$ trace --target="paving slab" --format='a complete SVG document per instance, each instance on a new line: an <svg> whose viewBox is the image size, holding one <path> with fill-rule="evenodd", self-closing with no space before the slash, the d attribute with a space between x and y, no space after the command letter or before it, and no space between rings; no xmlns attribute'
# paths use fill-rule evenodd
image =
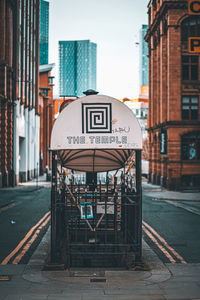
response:
<svg viewBox="0 0 200 300"><path fill-rule="evenodd" d="M0 265L0 275L19 275L23 274L26 267L27 266L23 264L17 265L7 264L9 265Z"/></svg>
<svg viewBox="0 0 200 300"><path fill-rule="evenodd" d="M200 277L200 263L196 263L196 264L191 263L189 264L174 264L176 265L170 264L166 264L166 266L170 271L173 275L174 276L185 276L190 275L196 277L194 276L198 276L199 279Z"/></svg>

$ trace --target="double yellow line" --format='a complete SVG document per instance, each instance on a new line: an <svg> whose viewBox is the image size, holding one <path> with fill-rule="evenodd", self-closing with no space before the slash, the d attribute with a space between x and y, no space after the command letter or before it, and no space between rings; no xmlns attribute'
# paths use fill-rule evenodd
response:
<svg viewBox="0 0 200 300"><path fill-rule="evenodd" d="M19 252L19 253L14 259L12 262L12 264L18 264L34 242L38 236L43 227L50 221L50 211L49 211L42 217L36 225L32 227L26 235L20 242L17 246L1 263L1 265L5 265L8 264L11 259Z"/></svg>
<svg viewBox="0 0 200 300"><path fill-rule="evenodd" d="M18 254L14 259L11 264L18 264L30 248L40 233L43 227L45 227L50 220L51 216L50 215L50 211L49 211L42 217L36 225L32 227L26 235L20 242L17 246L1 263L1 265L5 265L8 264L11 259L18 253ZM176 264L177 260L183 264L187 264L187 263L180 254L177 253L174 248L173 248L167 243L165 239L158 234L151 226L144 221L142 226L143 230L152 241L162 252L168 259L172 264Z"/></svg>
<svg viewBox="0 0 200 300"><path fill-rule="evenodd" d="M141 222L143 223L142 228L143 230L152 241L162 252L169 260L172 264L174 264L178 261L177 260L183 264L187 264L187 263L183 258L183 257L176 252L175 249L170 246L163 237L162 237L148 224L144 221Z"/></svg>

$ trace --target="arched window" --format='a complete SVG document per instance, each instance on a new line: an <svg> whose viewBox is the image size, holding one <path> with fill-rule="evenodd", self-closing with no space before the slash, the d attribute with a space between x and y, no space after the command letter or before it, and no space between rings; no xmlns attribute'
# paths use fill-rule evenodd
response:
<svg viewBox="0 0 200 300"><path fill-rule="evenodd" d="M181 141L181 146L182 160L200 160L200 131L196 131L198 132L193 132L183 135Z"/></svg>
<svg viewBox="0 0 200 300"><path fill-rule="evenodd" d="M191 37L199 37L200 35L200 17L198 16L190 16L182 21L181 26L181 37L182 57L182 81L198 81L200 76L199 69L200 60L199 55L196 55L192 54L188 55L188 38Z"/></svg>
<svg viewBox="0 0 200 300"><path fill-rule="evenodd" d="M200 20L199 16L191 16L187 18L183 20L183 21L181 24L181 43L184 50L187 50L188 41L188 37L199 37L200 35Z"/></svg>

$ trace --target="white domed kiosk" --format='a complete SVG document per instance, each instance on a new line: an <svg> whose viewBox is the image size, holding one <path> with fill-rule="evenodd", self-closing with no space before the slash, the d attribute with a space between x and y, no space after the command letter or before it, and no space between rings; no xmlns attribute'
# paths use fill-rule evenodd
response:
<svg viewBox="0 0 200 300"><path fill-rule="evenodd" d="M82 262L78 266L88 265L83 261L90 261L89 265L93 266L102 252L103 247L108 243L110 245L108 257L121 257L124 250L126 254L131 253L137 260L141 260L141 163L142 135L139 123L135 116L127 106L116 99L102 95L91 95L74 100L64 108L54 123L51 136L52 172L51 212L52 216L51 239L51 262L59 263L58 257L62 256L59 249L63 249L62 237L66 239L64 243L69 251L68 258L64 263L69 267L77 264L77 256ZM65 174L59 174L65 168L88 173L106 172L123 168L134 151L136 162L134 188L132 188L124 176L121 183L112 185L108 184L104 187L98 185L92 190L86 186L67 185L65 181ZM95 243L95 259L91 255L91 247ZM113 264L120 266L117 258ZM61 166L60 171L57 170L59 165ZM80 249L84 249L84 256ZM69 229L66 235L66 228ZM69 249L74 249L71 253Z"/></svg>
<svg viewBox="0 0 200 300"><path fill-rule="evenodd" d="M130 109L126 105L115 99L107 96L95 95L90 95L79 99L69 104L60 114L54 124L51 137L51 150L57 150L59 155L59 159L64 167L76 170L90 172L102 172L122 168L134 149L135 150L142 150L142 138L141 129L137 119Z"/></svg>

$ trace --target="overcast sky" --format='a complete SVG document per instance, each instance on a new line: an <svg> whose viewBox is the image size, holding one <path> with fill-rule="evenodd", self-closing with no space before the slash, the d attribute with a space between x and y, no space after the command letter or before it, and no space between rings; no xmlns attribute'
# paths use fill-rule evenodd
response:
<svg viewBox="0 0 200 300"><path fill-rule="evenodd" d="M49 63L56 63L53 73L55 77L55 83L54 94L58 94L58 63L58 40L84 40L88 39L97 44L97 89L99 93L119 98L127 97L132 98L137 97L139 92L139 49L136 43L139 42L139 31L142 25L147 23L147 0L53 0L49 0L50 4L49 39Z"/></svg>

